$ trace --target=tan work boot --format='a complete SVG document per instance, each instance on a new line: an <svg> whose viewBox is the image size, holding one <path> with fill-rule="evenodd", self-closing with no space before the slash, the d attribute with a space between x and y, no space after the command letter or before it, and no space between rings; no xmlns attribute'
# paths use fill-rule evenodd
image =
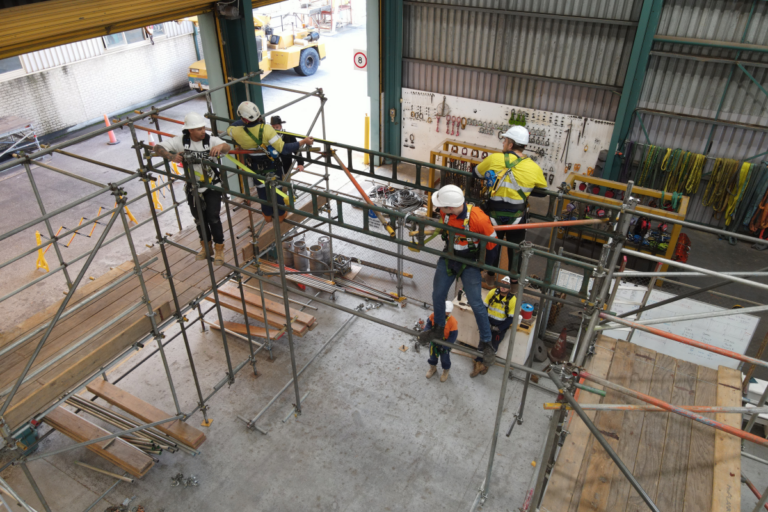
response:
<svg viewBox="0 0 768 512"><path fill-rule="evenodd" d="M214 260L214 264L221 266L224 262L224 243L220 244L214 244L215 253Z"/></svg>
<svg viewBox="0 0 768 512"><path fill-rule="evenodd" d="M473 369L470 375L470 378L474 378L478 375L480 374L480 370L481 370L483 366L480 362L476 361L472 362L474 363Z"/></svg>
<svg viewBox="0 0 768 512"><path fill-rule="evenodd" d="M195 260L200 261L206 259L206 252L205 243L202 239L201 241L200 239L201 251L196 254ZM212 242L210 242L208 250L209 250L209 254L213 254L213 246Z"/></svg>
<svg viewBox="0 0 768 512"><path fill-rule="evenodd" d="M449 375L449 370L447 369L445 369L441 375L440 380L440 382L444 382L448 379Z"/></svg>
<svg viewBox="0 0 768 512"><path fill-rule="evenodd" d="M489 290L494 288L495 286L495 275L491 275L487 273L486 273L483 278L482 287L483 289L487 289Z"/></svg>
<svg viewBox="0 0 768 512"><path fill-rule="evenodd" d="M437 371L437 366L435 365L430 365L430 369L428 371L426 375L426 378L429 379L433 376L434 376Z"/></svg>

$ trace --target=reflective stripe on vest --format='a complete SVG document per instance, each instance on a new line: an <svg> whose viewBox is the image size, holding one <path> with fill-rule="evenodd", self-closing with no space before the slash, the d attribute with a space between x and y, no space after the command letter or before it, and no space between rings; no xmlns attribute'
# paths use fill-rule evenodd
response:
<svg viewBox="0 0 768 512"><path fill-rule="evenodd" d="M509 162L510 154L504 154L506 170L503 175L497 181L492 192L491 199L502 201L509 204L518 205L524 205L533 188L531 187L521 187L515 178L513 168L528 157L519 157L513 162Z"/></svg>
<svg viewBox="0 0 768 512"><path fill-rule="evenodd" d="M456 233L454 233L454 242L453 247L455 251L461 251L466 249L475 250L479 239ZM467 213L465 218L463 221L463 229L471 233L469 226L471 211L474 205L470 204L467 204ZM441 223L449 225L450 215L446 215L441 219ZM449 238L448 234L444 232L443 235L444 240L447 242Z"/></svg>
<svg viewBox="0 0 768 512"><path fill-rule="evenodd" d="M500 292L496 288L494 295L490 298L488 306L488 316L503 322L505 320L514 313L514 307L515 297L511 296L504 298L500 297Z"/></svg>

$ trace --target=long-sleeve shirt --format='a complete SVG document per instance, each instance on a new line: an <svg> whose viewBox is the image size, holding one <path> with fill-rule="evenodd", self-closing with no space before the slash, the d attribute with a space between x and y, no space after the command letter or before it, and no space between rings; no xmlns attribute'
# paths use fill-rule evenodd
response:
<svg viewBox="0 0 768 512"><path fill-rule="evenodd" d="M489 216L494 212L516 212L524 210L528 195L540 196L544 193L534 192L535 188L547 188L547 182L540 167L528 157L521 160L507 172L508 166L513 164L519 157L513 153L494 153L485 158L475 169L475 174L482 179L488 171L493 170L497 176L504 174L503 178L491 195Z"/></svg>
<svg viewBox="0 0 768 512"><path fill-rule="evenodd" d="M452 316L448 315L446 321L443 339L447 342L452 344L456 342L458 335L458 323L456 319ZM434 316L432 313L426 323L426 330L430 330L433 328Z"/></svg>

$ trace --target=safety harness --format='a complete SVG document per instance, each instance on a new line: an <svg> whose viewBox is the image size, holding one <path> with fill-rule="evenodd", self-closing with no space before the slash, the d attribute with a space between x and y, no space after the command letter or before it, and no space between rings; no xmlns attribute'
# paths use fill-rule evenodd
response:
<svg viewBox="0 0 768 512"><path fill-rule="evenodd" d="M191 150L191 139L189 133L184 133L182 140L184 151L184 158L192 157L202 159L209 158L210 144L210 135L206 133L202 142L203 146L203 150ZM220 174L218 170L203 163L199 164L192 164L196 178L201 183L205 183L206 177L213 184L220 183Z"/></svg>
<svg viewBox="0 0 768 512"><path fill-rule="evenodd" d="M464 250L464 244L458 242L466 242L466 248L469 252L468 259L477 259L479 252L479 247L476 242L478 240L465 235L454 233L454 251L459 250ZM453 276L460 277L467 264L461 264L452 260L446 262L447 272L449 276ZM471 212L474 205L468 202L466 216L463 220L463 228L467 233L471 233L469 226L470 222ZM450 239L448 232L445 230L441 230L441 237L446 245L445 251L448 251L448 246ZM448 224L451 215L446 215L440 218L443 224Z"/></svg>
<svg viewBox="0 0 768 512"><path fill-rule="evenodd" d="M264 154L251 156L249 159L252 169L260 174L266 174L271 171L276 171L275 161L279 158L279 153L270 145L263 142L263 137L265 125L260 124L258 138L250 131L249 127L245 127L244 131L256 144L260 148L264 151ZM263 183L256 183L258 188L264 187Z"/></svg>
<svg viewBox="0 0 768 512"><path fill-rule="evenodd" d="M434 343L435 342L430 342L429 350L430 356L438 358L445 353L450 353L452 349L448 347ZM450 313L446 313L446 324L447 326L447 321L450 317ZM444 332L442 338L444 341L448 339Z"/></svg>
<svg viewBox="0 0 768 512"><path fill-rule="evenodd" d="M514 295L508 294L506 296L502 296L500 291L497 287L494 294L490 299L488 305L488 310L498 314L498 316L492 315L494 319L502 321L506 319L509 315L508 311L509 307L510 301L514 299Z"/></svg>
<svg viewBox="0 0 768 512"><path fill-rule="evenodd" d="M522 190L514 176L512 169L524 160L528 159L528 156L518 157L513 161L510 161L510 154L505 152L504 156L505 166L505 170L496 176L492 186L486 187L485 196L485 209L492 218L503 217L508 217L521 219L525 212L525 205L528 200L528 195ZM490 209L490 202L501 186L505 178L509 178L509 183L513 186L511 187L522 199L524 204L522 209L518 212L502 211L494 211ZM518 219L515 224L519 222Z"/></svg>

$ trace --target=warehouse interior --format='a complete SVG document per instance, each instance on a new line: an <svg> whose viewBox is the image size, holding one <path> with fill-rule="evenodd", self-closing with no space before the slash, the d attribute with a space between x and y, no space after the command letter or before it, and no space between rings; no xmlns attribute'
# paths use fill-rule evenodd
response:
<svg viewBox="0 0 768 512"><path fill-rule="evenodd" d="M0 102L0 184L5 215L0 220L0 293L6 320L0 328L0 511L334 510L607 511L768 510L768 268L764 268L768 243L768 3L763 0L617 0L612 2L342 1L146 1L123 6L101 0L10 0L0 3L0 90L23 92ZM103 66L106 59L134 62L148 56L127 73L139 81L162 77L162 84L138 87L93 125L94 108L59 109L68 101L49 79ZM523 131L525 154L541 173L521 223L497 222L488 205L497 188L479 170ZM251 163L283 145L237 138L243 103L253 104L283 139L313 137L289 158L286 175L258 174ZM481 283L468 276L482 276L483 315L493 317L493 294L508 289L508 319L490 354L473 300ZM187 152L179 164L157 152L199 128L227 143L229 154ZM122 93L106 77L101 86L79 82L81 101L108 109ZM445 187L458 187L467 206L465 223L446 224ZM198 222L210 203L191 199L220 193L223 245L209 224ZM488 211L492 234L471 227L474 209ZM436 319L444 307L458 327L452 339ZM463 277L443 286L438 277L452 267ZM220 181L200 177L197 166L214 171ZM478 247L471 257L462 252L461 239ZM75 67L72 51L91 50ZM108 48L122 37L126 48Z"/></svg>

